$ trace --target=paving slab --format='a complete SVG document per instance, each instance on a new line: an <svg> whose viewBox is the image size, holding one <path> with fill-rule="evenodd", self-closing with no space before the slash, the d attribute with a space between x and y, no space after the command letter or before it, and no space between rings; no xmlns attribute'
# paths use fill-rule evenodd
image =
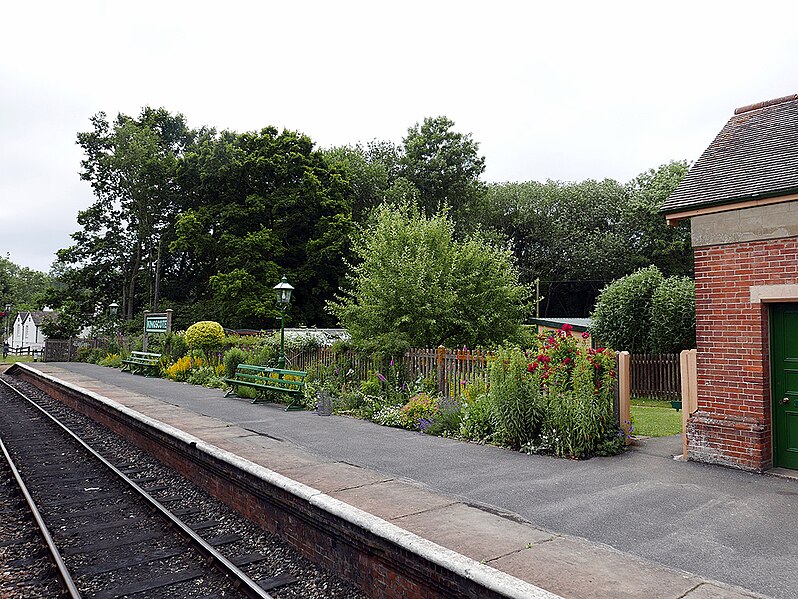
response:
<svg viewBox="0 0 798 599"><path fill-rule="evenodd" d="M635 560L610 548L588 543L581 539L557 537L549 541L535 544L530 547L486 563L491 566L526 581L535 580L535 584L561 596L573 599L678 599L699 585L701 580L691 575L639 560Z"/></svg>
<svg viewBox="0 0 798 599"><path fill-rule="evenodd" d="M393 480L390 476L368 469L341 462L331 462L295 468L282 469L281 474L327 494L354 488L386 482Z"/></svg>
<svg viewBox="0 0 798 599"><path fill-rule="evenodd" d="M433 539L438 543L480 562L487 562L522 550L534 544L552 540L555 535L509 517L499 515L461 503L456 503L393 519L393 523L424 538Z"/></svg>
<svg viewBox="0 0 798 599"><path fill-rule="evenodd" d="M367 512L389 521L412 514L427 512L436 508L457 503L450 498L424 489L417 485L397 480L388 481L346 489L329 493L333 497Z"/></svg>

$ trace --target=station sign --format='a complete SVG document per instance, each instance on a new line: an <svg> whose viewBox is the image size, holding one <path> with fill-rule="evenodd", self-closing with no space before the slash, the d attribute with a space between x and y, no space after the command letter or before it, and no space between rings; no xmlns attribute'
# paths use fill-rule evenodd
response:
<svg viewBox="0 0 798 599"><path fill-rule="evenodd" d="M169 320L167 314L152 313L152 314L145 314L145 333L165 333L169 332Z"/></svg>

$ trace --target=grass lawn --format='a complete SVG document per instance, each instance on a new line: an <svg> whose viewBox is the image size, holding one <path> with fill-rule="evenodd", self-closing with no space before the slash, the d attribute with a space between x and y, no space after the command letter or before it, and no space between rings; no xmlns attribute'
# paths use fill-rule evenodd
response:
<svg viewBox="0 0 798 599"><path fill-rule="evenodd" d="M633 399L631 401L631 416L635 435L657 437L678 434L682 432L682 413L672 408L669 401L665 401L646 399Z"/></svg>
<svg viewBox="0 0 798 599"><path fill-rule="evenodd" d="M28 355L18 356L9 354L6 358L0 358L0 364L11 364L17 362L33 362L34 359L33 356Z"/></svg>

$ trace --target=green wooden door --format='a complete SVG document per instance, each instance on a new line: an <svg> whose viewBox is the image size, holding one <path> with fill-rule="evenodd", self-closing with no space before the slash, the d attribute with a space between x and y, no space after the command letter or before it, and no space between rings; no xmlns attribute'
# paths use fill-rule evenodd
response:
<svg viewBox="0 0 798 599"><path fill-rule="evenodd" d="M774 453L774 466L798 469L798 304L772 305L771 312L771 359L773 402Z"/></svg>

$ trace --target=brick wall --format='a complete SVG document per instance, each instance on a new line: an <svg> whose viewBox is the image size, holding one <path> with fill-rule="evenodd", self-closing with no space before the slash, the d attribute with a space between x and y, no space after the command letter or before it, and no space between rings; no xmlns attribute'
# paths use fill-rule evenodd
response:
<svg viewBox="0 0 798 599"><path fill-rule="evenodd" d="M768 314L767 304L751 302L750 286L798 283L798 237L695 248L696 301L698 368L698 412L691 416L687 426L690 459L728 465L751 470L764 470L772 466Z"/></svg>

